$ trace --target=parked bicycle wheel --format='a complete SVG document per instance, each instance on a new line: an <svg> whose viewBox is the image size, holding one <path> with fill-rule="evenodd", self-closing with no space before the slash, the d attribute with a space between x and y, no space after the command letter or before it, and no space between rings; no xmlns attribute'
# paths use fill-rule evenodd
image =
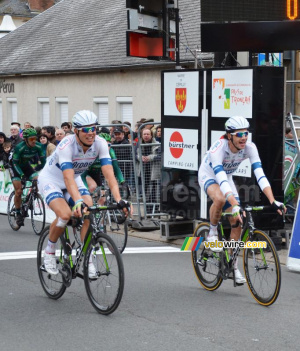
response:
<svg viewBox="0 0 300 351"><path fill-rule="evenodd" d="M126 221L121 224L117 223L118 217L114 212L116 211L106 211L105 216L105 224L103 228L104 233L108 234L114 241L119 250L121 254L124 250L126 246L128 237L128 222Z"/></svg>
<svg viewBox="0 0 300 351"><path fill-rule="evenodd" d="M219 272L220 270L220 257L222 253L217 253L205 248L204 241L207 237L209 230L209 223L205 222L201 222L196 228L194 232L194 237L203 237L203 241L198 251L192 251L192 261L195 273L201 285L206 289L212 291L217 289L221 284L223 280Z"/></svg>
<svg viewBox="0 0 300 351"><path fill-rule="evenodd" d="M31 206L30 210L31 214L31 221L33 229L36 235L40 235L43 230L45 226L46 217L45 208L44 202L40 194L35 194Z"/></svg>
<svg viewBox="0 0 300 351"><path fill-rule="evenodd" d="M9 197L7 209L8 220L11 227L14 231L16 231L20 229L20 227L16 222L16 212L14 203L15 191L13 191L10 195Z"/></svg>
<svg viewBox="0 0 300 351"><path fill-rule="evenodd" d="M121 256L113 240L107 235L99 232L97 239L91 241L84 259L84 280L87 293L89 299L94 308L101 314L107 315L113 313L119 305L123 294L124 284L124 270ZM92 263L95 267L98 276L95 278L89 278L89 265L90 255L92 255Z"/></svg>
<svg viewBox="0 0 300 351"><path fill-rule="evenodd" d="M61 297L64 293L66 289L61 272L56 275L52 275L45 270L43 262L44 256L44 252L48 242L49 236L49 232L50 228L48 225L41 234L38 244L37 253L37 263L38 275L42 286L45 292L49 298L53 299L57 299ZM61 237L56 244L56 259L58 267L57 268L61 270L62 268L62 258L64 254L64 247Z"/></svg>
<svg viewBox="0 0 300 351"><path fill-rule="evenodd" d="M256 242L261 241L266 243L266 248L250 248L244 249L243 257L244 259L244 268L248 286L251 293L256 301L262 305L268 306L274 303L279 295L281 283L281 270L280 263L276 249L272 241L267 234L259 230L255 230L251 242Z"/></svg>

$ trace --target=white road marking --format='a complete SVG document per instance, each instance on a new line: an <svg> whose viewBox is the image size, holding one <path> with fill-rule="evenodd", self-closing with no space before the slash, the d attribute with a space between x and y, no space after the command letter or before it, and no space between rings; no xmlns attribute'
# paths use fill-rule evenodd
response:
<svg viewBox="0 0 300 351"><path fill-rule="evenodd" d="M178 248L170 246L160 246L158 247L131 247L125 248L123 254L131 254L152 253L170 253L189 252L187 251L180 251L180 248ZM20 252L8 252L0 253L0 260L10 260L23 259L36 258L37 256L37 252L35 251L24 251ZM72 253L75 254L75 251Z"/></svg>

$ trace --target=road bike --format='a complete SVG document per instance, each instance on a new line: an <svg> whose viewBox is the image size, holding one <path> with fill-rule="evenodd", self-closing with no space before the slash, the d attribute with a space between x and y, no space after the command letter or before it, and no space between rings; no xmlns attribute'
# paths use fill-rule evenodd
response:
<svg viewBox="0 0 300 351"><path fill-rule="evenodd" d="M31 220L32 227L36 235L40 235L45 227L46 218L45 205L42 196L38 193L37 180L35 180L24 182L22 182L22 195L21 214L24 220L29 216ZM17 231L21 228L16 222L16 211L14 203L15 191L13 191L9 197L7 209L8 220L10 225L13 230Z"/></svg>
<svg viewBox="0 0 300 351"><path fill-rule="evenodd" d="M266 306L272 305L276 300L279 294L281 285L281 268L279 258L275 246L269 236L264 232L255 228L252 213L266 209L270 209L270 206L260 206L252 207L247 205L243 210L245 214L241 237L241 241L247 246L250 242L253 248L245 247L243 253L243 266L248 287L253 297L260 304ZM209 232L209 222L201 222L196 228L194 232L194 237L201 237L204 239L198 251L192 251L192 261L195 273L200 283L206 290L213 291L220 287L222 280L233 279L234 286L241 285L236 283L234 273L234 264L240 252L240 247L234 248L230 256L229 249L225 248L220 252L214 252L205 246L205 241ZM218 236L220 241L226 242L222 221L218 226ZM259 242L265 242L266 248L260 247ZM232 214L227 213L222 213L223 218Z"/></svg>
<svg viewBox="0 0 300 351"><path fill-rule="evenodd" d="M128 221L124 216L123 211L117 208L115 209L109 209L98 212L94 214L96 224L98 228L113 239L118 248L120 253L122 253L126 246L128 238ZM109 188L104 188L104 190L100 190L100 187L92 194L93 202L96 206L100 197L106 198L105 199L104 205L109 208L113 204L113 200ZM74 227L74 236L77 242L80 243L80 232L79 228ZM122 195L123 200L128 198L124 192Z"/></svg>
<svg viewBox="0 0 300 351"><path fill-rule="evenodd" d="M75 239L71 244L68 226L66 228L63 235L57 240L55 254L59 272L57 275L51 275L45 269L43 262L44 252L48 242L49 236L49 225L45 228L39 240L37 252L37 265L39 278L43 288L47 296L52 299L59 299L65 292L67 287L71 285L73 279L78 277L84 280L85 288L89 299L93 307L101 314L107 315L113 313L117 308L122 298L124 286L124 271L122 259L118 249L112 239L107 235L100 231L95 222L95 213L103 211L116 209L118 205L104 206L94 205L87 208L87 216L90 222L89 226L82 244L78 245ZM90 278L88 273L90 257L92 254L92 260L97 272L97 278ZM81 227L82 226L74 221L73 226ZM83 261L83 275L81 267Z"/></svg>

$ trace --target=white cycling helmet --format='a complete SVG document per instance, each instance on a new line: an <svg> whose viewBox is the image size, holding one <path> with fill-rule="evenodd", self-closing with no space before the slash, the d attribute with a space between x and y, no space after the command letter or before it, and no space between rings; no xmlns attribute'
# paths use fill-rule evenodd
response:
<svg viewBox="0 0 300 351"><path fill-rule="evenodd" d="M245 118L241 116L233 116L228 119L225 124L225 128L226 132L233 132L236 130L245 129L249 129L250 126L248 120Z"/></svg>
<svg viewBox="0 0 300 351"><path fill-rule="evenodd" d="M97 124L98 124L98 119L96 115L91 111L87 110L81 110L83 111L78 111L73 117L72 119L72 123L73 127L78 128L90 125Z"/></svg>

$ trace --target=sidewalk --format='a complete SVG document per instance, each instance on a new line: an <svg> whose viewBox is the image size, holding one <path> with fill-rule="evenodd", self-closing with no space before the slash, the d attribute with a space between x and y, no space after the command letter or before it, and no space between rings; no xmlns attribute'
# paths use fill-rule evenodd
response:
<svg viewBox="0 0 300 351"><path fill-rule="evenodd" d="M172 245L178 246L180 248L181 247L183 243L185 238L176 239L170 240L166 240L160 237L160 230L150 231L137 231L129 227L129 233L128 231L129 236L145 239L150 240L156 241L169 244ZM286 265L288 250L283 248L281 250L277 251L279 256L280 262L282 265Z"/></svg>

